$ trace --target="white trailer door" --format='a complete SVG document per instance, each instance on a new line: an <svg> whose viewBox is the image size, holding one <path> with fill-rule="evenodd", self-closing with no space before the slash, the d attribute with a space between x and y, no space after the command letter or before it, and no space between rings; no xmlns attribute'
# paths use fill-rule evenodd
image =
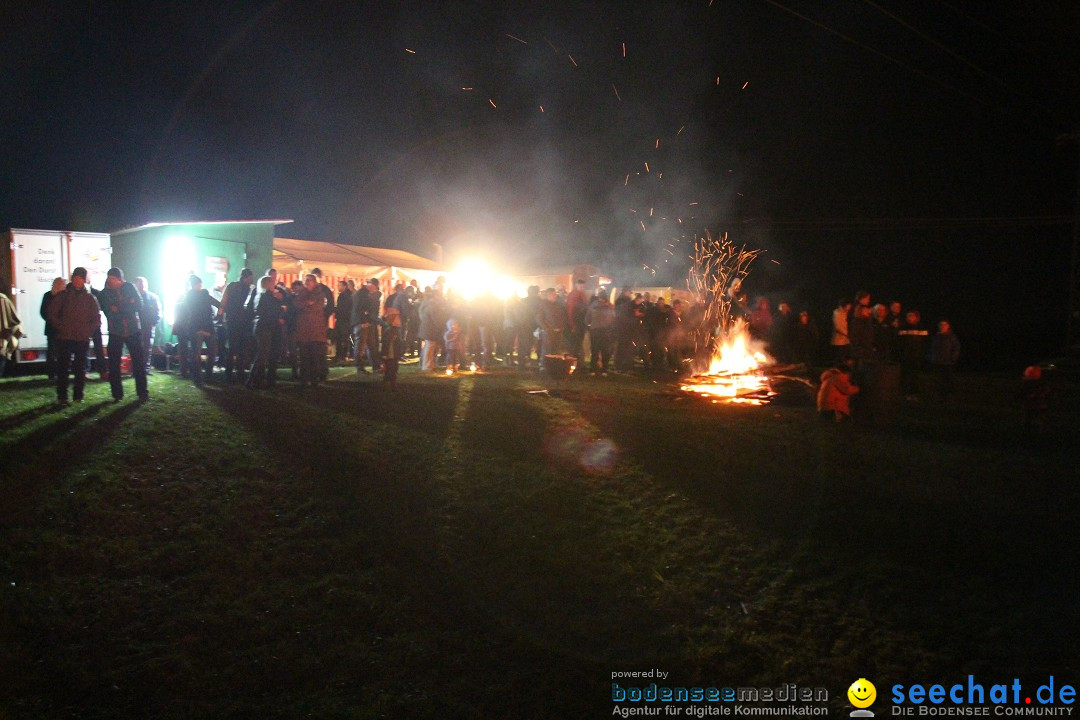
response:
<svg viewBox="0 0 1080 720"><path fill-rule="evenodd" d="M51 289L53 278L66 276L64 265L64 234L59 232L13 230L11 243L14 272L13 294L24 337L20 340L18 357L20 361L44 361L47 344L44 319L40 315L40 307L43 296Z"/></svg>

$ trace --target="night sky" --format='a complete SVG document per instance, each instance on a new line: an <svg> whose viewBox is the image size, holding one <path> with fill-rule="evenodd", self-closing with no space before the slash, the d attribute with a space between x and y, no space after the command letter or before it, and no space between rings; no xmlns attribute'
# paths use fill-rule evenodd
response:
<svg viewBox="0 0 1080 720"><path fill-rule="evenodd" d="M107 231L152 221L292 217L282 235L410 249L430 256L437 241L453 256L482 251L498 264L552 266L591 261L628 283L679 284L691 241L706 228L767 251L750 276L749 291L811 307L822 318L836 298L859 289L953 318L970 361L1005 366L1054 349L1063 341L1077 169L1077 142L1058 137L1080 129L1080 6L1073 2L706 0L687 2L379 3L279 0L272 2L6 2L0 10L5 39L0 65L0 226Z"/></svg>

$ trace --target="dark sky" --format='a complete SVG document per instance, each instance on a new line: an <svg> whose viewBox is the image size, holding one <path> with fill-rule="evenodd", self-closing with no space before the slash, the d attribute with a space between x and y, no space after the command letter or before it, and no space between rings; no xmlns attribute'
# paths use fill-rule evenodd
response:
<svg viewBox="0 0 1080 720"><path fill-rule="evenodd" d="M1063 300L1069 226L994 222L941 228L923 218L1058 217L1072 215L1077 171L1077 144L1056 140L1080 122L1080 7L1074 2L720 0L603 3L274 1L270 2L6 2L0 10L5 40L0 63L0 225L108 231L149 221L293 217L283 235L431 251L431 241L461 253L476 247L502 262L595 262L623 277L655 266L658 280L676 281L690 238L707 227L767 249L770 262L756 269L760 290L817 302L860 285L947 306L1015 308L1017 287L1036 288L1038 315L1054 315Z"/></svg>

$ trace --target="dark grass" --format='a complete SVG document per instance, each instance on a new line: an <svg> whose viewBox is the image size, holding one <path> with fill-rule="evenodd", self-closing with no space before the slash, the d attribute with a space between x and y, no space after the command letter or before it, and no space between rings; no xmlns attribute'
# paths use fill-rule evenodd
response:
<svg viewBox="0 0 1080 720"><path fill-rule="evenodd" d="M151 377L152 402L111 404L106 384L91 383L84 404L54 411L50 386L33 378L0 382L0 633L0 717L349 717L608 717L611 671L664 668L675 684L827 686L839 710L845 687L857 676L890 682L947 682L972 672L989 679L1076 677L1078 602L1077 388L1061 387L1051 427L1036 438L1019 432L1012 379L966 376L953 403L906 406L889 428L834 427L804 405L751 408L712 405L641 377L573 378L560 394L530 394L540 379L507 371L471 378L424 377L407 367L396 390L339 368L324 387L303 391L286 381L273 393L212 385L201 391L169 375Z"/></svg>

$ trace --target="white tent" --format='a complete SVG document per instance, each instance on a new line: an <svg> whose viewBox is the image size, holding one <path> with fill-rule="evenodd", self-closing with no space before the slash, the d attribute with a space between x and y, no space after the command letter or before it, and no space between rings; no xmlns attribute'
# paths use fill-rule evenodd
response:
<svg viewBox="0 0 1080 720"><path fill-rule="evenodd" d="M323 282L335 289L337 281L351 279L359 282L375 278L387 290L399 281L407 283L415 278L421 289L434 284L438 277L447 274L447 270L440 264L418 255L400 250L367 247L318 241L282 238L275 238L273 248L273 266L287 282L302 276L317 267L323 272Z"/></svg>

